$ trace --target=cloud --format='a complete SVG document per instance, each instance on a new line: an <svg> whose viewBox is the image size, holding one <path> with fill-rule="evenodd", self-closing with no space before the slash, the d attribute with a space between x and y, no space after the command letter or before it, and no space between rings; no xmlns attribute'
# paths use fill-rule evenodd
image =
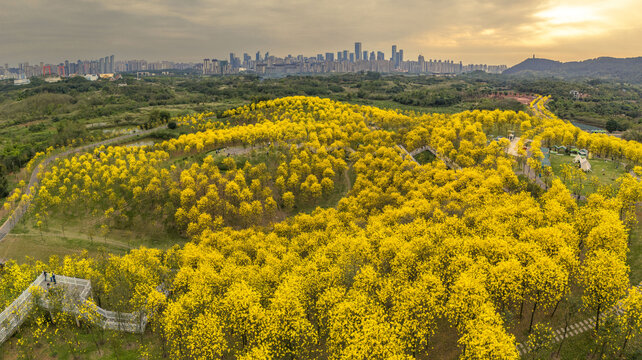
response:
<svg viewBox="0 0 642 360"><path fill-rule="evenodd" d="M254 1L226 0L25 0L6 3L0 15L0 46L3 50L0 62L39 61L58 62L66 59L95 58L113 53L120 59L131 58L182 60L198 61L205 57L226 58L228 53L267 51L279 55L314 54L353 48L354 41L362 41L365 50L382 50L389 56L391 44L396 44L405 50L406 58L414 58L420 53L429 58L462 60L466 63L515 63L534 53L562 60L579 59L601 55L628 56L642 55L642 43L621 42L620 36L640 33L642 26L637 23L636 15L642 8L635 0L615 0L608 2L570 0L530 1L498 0L408 0L401 2L394 0L349 1L341 0L258 0Z"/></svg>

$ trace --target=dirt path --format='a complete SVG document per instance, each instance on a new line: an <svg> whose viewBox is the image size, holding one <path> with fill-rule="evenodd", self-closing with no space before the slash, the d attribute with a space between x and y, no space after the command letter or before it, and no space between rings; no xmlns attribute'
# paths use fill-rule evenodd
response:
<svg viewBox="0 0 642 360"><path fill-rule="evenodd" d="M518 156L517 147L520 139L519 137L515 137L510 143L508 150L508 153L509 155Z"/></svg>

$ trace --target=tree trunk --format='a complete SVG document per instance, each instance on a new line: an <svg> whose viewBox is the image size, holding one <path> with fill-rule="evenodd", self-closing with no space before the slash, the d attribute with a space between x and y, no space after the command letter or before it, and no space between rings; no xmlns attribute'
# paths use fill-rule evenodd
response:
<svg viewBox="0 0 642 360"><path fill-rule="evenodd" d="M630 328L626 335L624 341L623 345L620 352L620 358L624 353L625 349L630 335L632 331Z"/></svg>
<svg viewBox="0 0 642 360"><path fill-rule="evenodd" d="M522 300L520 308L520 321L523 317L523 312L524 304L524 300Z"/></svg>
<svg viewBox="0 0 642 360"><path fill-rule="evenodd" d="M533 308L533 309L530 320L529 328L528 333L530 333L532 329L532 327L534 316L538 302L535 302Z"/></svg>
<svg viewBox="0 0 642 360"><path fill-rule="evenodd" d="M556 304L553 311L550 316L552 318L554 315L559 305L562 300L561 298Z"/></svg>
<svg viewBox="0 0 642 360"><path fill-rule="evenodd" d="M597 334L599 330L599 326L600 310L600 306L599 304L597 308L596 323L595 330L596 334Z"/></svg>

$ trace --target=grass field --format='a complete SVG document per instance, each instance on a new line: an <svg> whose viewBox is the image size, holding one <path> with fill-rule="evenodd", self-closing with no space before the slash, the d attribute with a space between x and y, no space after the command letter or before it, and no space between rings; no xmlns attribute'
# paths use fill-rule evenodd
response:
<svg viewBox="0 0 642 360"><path fill-rule="evenodd" d="M584 186L581 194L586 196L596 191L596 187L592 179L596 180L595 183L602 185L611 185L615 183L616 179L625 173L625 166L615 161L596 159L589 160L593 171L587 173L587 178L584 182ZM577 166L573 161L574 156L562 155L551 153L550 159L554 174L561 178L562 176L561 168L562 164L568 164L573 166ZM567 186L571 185L567 182Z"/></svg>
<svg viewBox="0 0 642 360"><path fill-rule="evenodd" d="M0 244L0 259L14 259L20 263L24 262L28 256L36 260L47 261L51 255L61 256L80 253L85 249L91 257L106 253L119 254L125 254L128 250L142 246L164 249L168 248L175 244L184 244L187 240L179 235L167 233L164 229L154 229L150 227L146 229L126 230L111 229L105 236L101 235L94 225L87 224L87 219L69 219L53 218L49 220L49 225L41 231L35 227L31 218L25 218Z"/></svg>
<svg viewBox="0 0 642 360"><path fill-rule="evenodd" d="M629 252L627 257L627 261L631 271L630 276L631 284L635 285L642 283L642 208L638 204L637 213L638 224L631 230L630 237Z"/></svg>
<svg viewBox="0 0 642 360"><path fill-rule="evenodd" d="M157 359L162 358L157 336L150 333L143 335L125 333L121 332L105 331L101 334L95 331L91 332L71 326L50 327L50 331L44 333L42 337L34 339L33 335L36 325L28 321L13 337L0 346L0 360L34 359L47 360L67 360L88 359L121 360ZM20 346L19 341L25 342ZM145 349L145 355L141 349Z"/></svg>
<svg viewBox="0 0 642 360"><path fill-rule="evenodd" d="M418 163L423 165L424 164L429 163L435 160L436 156L429 151L425 151L421 153L420 153L413 157L417 160Z"/></svg>

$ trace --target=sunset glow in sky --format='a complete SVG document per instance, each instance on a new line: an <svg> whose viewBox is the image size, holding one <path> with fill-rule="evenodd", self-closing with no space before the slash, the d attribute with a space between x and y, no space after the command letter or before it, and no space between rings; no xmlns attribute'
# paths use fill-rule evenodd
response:
<svg viewBox="0 0 642 360"><path fill-rule="evenodd" d="M375 0L361 1L259 0L249 2L237 0L53 0L34 0L14 1L2 0L3 4L0 16L0 63L76 60L100 57L113 53L120 59L174 60L199 61L203 58L227 58L229 52L254 54L258 50L279 56L303 54L307 56L346 49L353 50L353 41L362 41L364 50L383 50L389 58L392 43L405 50L407 60L422 54L428 59L451 59L465 63L514 64L533 55L562 61L579 60L601 56L627 57L642 56L642 23L638 17L642 12L642 0L581 1L445 0Z"/></svg>

